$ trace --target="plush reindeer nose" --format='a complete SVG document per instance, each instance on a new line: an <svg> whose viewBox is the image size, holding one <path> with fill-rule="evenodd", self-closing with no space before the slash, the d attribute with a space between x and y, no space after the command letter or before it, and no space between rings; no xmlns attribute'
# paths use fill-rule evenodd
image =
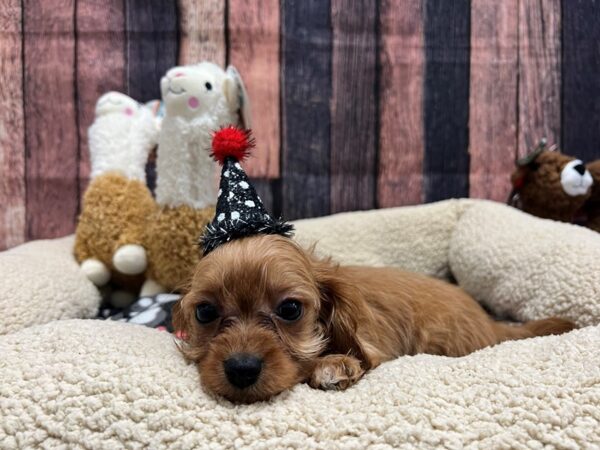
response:
<svg viewBox="0 0 600 450"><path fill-rule="evenodd" d="M242 389L250 386L256 383L262 369L263 362L262 359L250 354L244 353L234 354L223 362L225 373L229 382L234 386Z"/></svg>
<svg viewBox="0 0 600 450"><path fill-rule="evenodd" d="M579 173L580 175L584 175L586 169L584 165L581 163L574 166L573 165L573 169Z"/></svg>

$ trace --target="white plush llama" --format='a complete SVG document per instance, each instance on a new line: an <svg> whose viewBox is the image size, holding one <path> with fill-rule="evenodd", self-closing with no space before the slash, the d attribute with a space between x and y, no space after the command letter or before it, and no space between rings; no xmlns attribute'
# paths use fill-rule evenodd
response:
<svg viewBox="0 0 600 450"><path fill-rule="evenodd" d="M147 246L152 259L148 274L149 279L142 291L146 294L173 289L198 258L197 241L210 214L217 198L216 165L210 155L212 133L224 126L239 123L241 117L248 128L249 105L241 79L236 69L231 66L225 71L213 63L204 62L194 65L171 68L161 80L161 91L165 109L165 115L162 122L157 155L157 177L156 200L160 209L157 219L150 226L155 228L150 232L152 239Z"/></svg>
<svg viewBox="0 0 600 450"><path fill-rule="evenodd" d="M157 163L157 178L156 199L159 206L172 206L187 205L194 208L203 208L216 202L215 163L210 156L211 140L212 133L224 125L237 124L240 101L243 97L236 70L230 66L227 71L212 63L203 62L196 65L171 68L161 80L161 92L165 107L165 115L160 136Z"/></svg>

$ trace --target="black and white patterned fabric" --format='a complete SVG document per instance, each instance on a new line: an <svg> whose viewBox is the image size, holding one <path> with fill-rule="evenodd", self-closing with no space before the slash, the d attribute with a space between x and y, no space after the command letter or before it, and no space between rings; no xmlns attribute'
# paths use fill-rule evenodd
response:
<svg viewBox="0 0 600 450"><path fill-rule="evenodd" d="M215 217L207 227L201 241L205 255L220 245L231 240L257 234L278 234L290 237L294 226L280 219L274 219L266 210L262 202L238 161L231 157L227 157L224 161L221 174L219 195L217 201Z"/></svg>
<svg viewBox="0 0 600 450"><path fill-rule="evenodd" d="M157 294L159 295L148 297L142 297L129 306L122 309L107 307L101 308L98 317L99 319L119 321L142 325L154 328L161 329L171 332L175 331L172 324L172 309L174 305L182 296L175 294Z"/></svg>

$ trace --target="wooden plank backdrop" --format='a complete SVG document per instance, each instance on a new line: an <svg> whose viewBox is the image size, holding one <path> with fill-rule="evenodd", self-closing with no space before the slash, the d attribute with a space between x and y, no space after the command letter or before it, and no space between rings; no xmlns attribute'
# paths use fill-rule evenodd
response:
<svg viewBox="0 0 600 450"><path fill-rule="evenodd" d="M469 171L468 138L469 104L469 43L470 29L468 0L458 0L450 2L442 2L435 0L425 0L424 34L425 44L424 121L424 165L423 169L425 201L429 202L454 197L467 197L469 193L468 175Z"/></svg>
<svg viewBox="0 0 600 450"><path fill-rule="evenodd" d="M159 97L159 79L169 67L209 59L223 66L234 64L245 79L253 108L253 126L259 144L247 168L261 195L274 213L292 219L324 215L340 211L415 204L453 197L471 196L504 201L510 189L509 176L516 158L528 152L542 136L562 145L564 151L589 161L600 157L600 27L600 2L585 0L366 0L13 0L0 0L0 250L30 239L56 237L73 232L89 173L87 134L98 95L116 89L144 102Z"/></svg>
<svg viewBox="0 0 600 450"><path fill-rule="evenodd" d="M75 79L76 68L75 47L75 0L24 0L23 5L23 61L24 83L23 87L25 122L26 194L26 235L28 239L56 237L72 232L76 223L79 200L78 159L78 136Z"/></svg>
<svg viewBox="0 0 600 450"><path fill-rule="evenodd" d="M2 39L0 43L0 248L7 248L18 244L24 241L26 237L26 208L25 185L26 176L25 167L25 150L23 94L22 23L21 0L1 0L0 5L0 27Z"/></svg>
<svg viewBox="0 0 600 450"><path fill-rule="evenodd" d="M360 209L371 209L375 207L376 192L377 100L377 81L376 72L377 41L376 37L377 9L375 0L352 1L332 0L332 81L330 171L331 177L331 211L336 212Z"/></svg>
<svg viewBox="0 0 600 450"><path fill-rule="evenodd" d="M509 179L517 152L518 106L518 0L478 0L472 3L471 16L471 49L469 115L470 194L474 197L505 201L509 194L510 188ZM530 7L536 2L526 2Z"/></svg>
<svg viewBox="0 0 600 450"><path fill-rule="evenodd" d="M421 203L424 199L422 186L423 182L422 168L423 164L423 74L424 60L423 7L421 0L386 0L381 2L379 15L380 27L380 50L379 59L380 69L379 92L379 148L378 207L387 207Z"/></svg>
<svg viewBox="0 0 600 450"><path fill-rule="evenodd" d="M76 81L78 140L79 146L78 152L79 164L79 188L80 194L84 192L89 180L90 168L87 129L94 119L95 103L100 96L109 91L125 91L126 81L125 50L125 14L123 0L77 0L75 16L76 24Z"/></svg>
<svg viewBox="0 0 600 450"><path fill-rule="evenodd" d="M330 136L331 126L330 111L331 89L331 21L329 0L283 0L281 13L282 19L282 119L282 179L281 212L288 219L316 216L325 211L330 212Z"/></svg>
<svg viewBox="0 0 600 450"><path fill-rule="evenodd" d="M563 77L562 84L562 146L585 160L596 159L600 157L600 75L600 49L598 44L600 40L600 3L583 0L577 0L569 1L563 0L562 7L562 73Z"/></svg>

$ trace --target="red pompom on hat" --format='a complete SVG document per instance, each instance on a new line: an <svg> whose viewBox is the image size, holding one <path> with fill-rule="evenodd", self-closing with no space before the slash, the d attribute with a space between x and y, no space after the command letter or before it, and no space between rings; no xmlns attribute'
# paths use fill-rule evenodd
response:
<svg viewBox="0 0 600 450"><path fill-rule="evenodd" d="M255 144L254 138L252 137L251 130L245 130L233 126L229 126L219 130L214 133L212 143L212 151L211 156L223 166L227 158L231 158L241 162L248 157Z"/></svg>

